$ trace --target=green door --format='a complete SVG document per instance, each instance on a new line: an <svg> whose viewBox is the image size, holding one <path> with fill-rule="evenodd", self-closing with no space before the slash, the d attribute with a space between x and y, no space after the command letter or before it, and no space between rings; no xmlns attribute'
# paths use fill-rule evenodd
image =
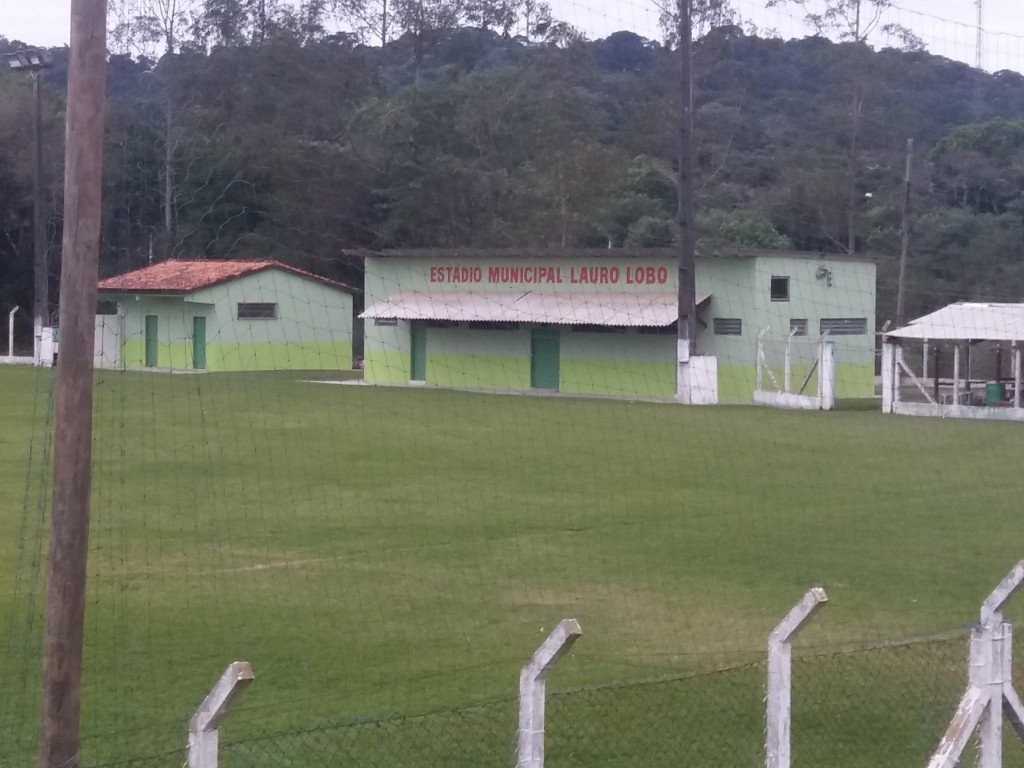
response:
<svg viewBox="0 0 1024 768"><path fill-rule="evenodd" d="M206 369L206 317L193 316L193 369Z"/></svg>
<svg viewBox="0 0 1024 768"><path fill-rule="evenodd" d="M531 387L545 389L558 389L559 383L559 329L555 327L538 327L531 330Z"/></svg>
<svg viewBox="0 0 1024 768"><path fill-rule="evenodd" d="M156 367L158 360L158 349L157 345L158 325L158 316L148 315L145 318L145 367Z"/></svg>
<svg viewBox="0 0 1024 768"><path fill-rule="evenodd" d="M426 327L413 322L411 326L411 374L410 379L413 381L426 381Z"/></svg>

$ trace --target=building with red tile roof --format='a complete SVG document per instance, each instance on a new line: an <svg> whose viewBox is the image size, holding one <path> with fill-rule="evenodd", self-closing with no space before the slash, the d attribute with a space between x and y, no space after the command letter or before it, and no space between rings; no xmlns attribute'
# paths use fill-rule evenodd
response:
<svg viewBox="0 0 1024 768"><path fill-rule="evenodd" d="M189 293L270 269L281 270L351 292L357 292L354 288L274 260L169 260L100 281L99 292L136 293L159 293L182 294Z"/></svg>
<svg viewBox="0 0 1024 768"><path fill-rule="evenodd" d="M117 315L102 318L107 363L123 368L200 369L214 371L302 369L329 370L352 368L352 328L354 288L277 261L267 260L170 260L102 280L97 285L101 300L117 303Z"/></svg>

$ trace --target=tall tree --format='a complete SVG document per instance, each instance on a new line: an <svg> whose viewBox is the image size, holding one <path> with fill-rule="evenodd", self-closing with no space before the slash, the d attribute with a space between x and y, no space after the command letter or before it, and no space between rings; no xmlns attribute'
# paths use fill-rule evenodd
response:
<svg viewBox="0 0 1024 768"><path fill-rule="evenodd" d="M415 67L415 77L418 82L421 76L424 58L434 46L464 22L467 10L466 0L392 0L394 23L411 40Z"/></svg>
<svg viewBox="0 0 1024 768"><path fill-rule="evenodd" d="M824 0L824 4L809 4L809 0L769 0L768 7L789 4L796 5L805 10L805 21L820 35L851 44L850 53L850 96L848 120L846 228L847 232L846 251L854 254L857 246L856 223L861 197L858 192L860 161L860 133L867 82L866 73L869 39L879 32L892 39L904 50L922 50L924 45L912 31L900 24L884 22L885 12L894 6L893 0Z"/></svg>
<svg viewBox="0 0 1024 768"><path fill-rule="evenodd" d="M108 25L113 21L112 36L120 45L146 53L159 51L167 62L179 49L186 34L196 23L199 10L199 0L111 0L108 4ZM163 208L163 224L165 233L170 233L174 225L174 198L175 190L174 167L175 148L174 143L174 107L170 83L164 78L164 129L163 133L164 155L163 179L164 185Z"/></svg>

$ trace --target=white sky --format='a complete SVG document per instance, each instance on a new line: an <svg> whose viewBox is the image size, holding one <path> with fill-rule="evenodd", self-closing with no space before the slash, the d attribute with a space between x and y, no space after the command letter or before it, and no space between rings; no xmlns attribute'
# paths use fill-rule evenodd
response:
<svg viewBox="0 0 1024 768"><path fill-rule="evenodd" d="M977 10L975 0L895 0L897 6L885 19L909 28L924 40L930 52L973 63L975 59ZM602 37L619 30L630 30L647 37L660 38L656 0L549 0L557 17L569 21L582 29L591 37ZM0 35L34 45L55 46L68 42L70 0L0 0ZM982 66L987 70L1013 69L1024 72L1024 2L1020 0L984 0L984 35ZM802 14L793 7L765 10L763 0L733 0L739 14L762 30L772 31L785 38L804 36L810 32L801 22Z"/></svg>

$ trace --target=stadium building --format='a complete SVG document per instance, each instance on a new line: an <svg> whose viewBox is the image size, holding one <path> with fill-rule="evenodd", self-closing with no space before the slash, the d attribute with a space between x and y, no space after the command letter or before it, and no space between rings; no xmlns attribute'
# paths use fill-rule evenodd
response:
<svg viewBox="0 0 1024 768"><path fill-rule="evenodd" d="M455 388L508 391L555 390L568 393L660 399L675 396L677 383L676 349L677 281L676 251L668 249L594 250L463 250L385 251L365 254L364 377L371 384L423 384ZM763 333L813 340L824 334L835 344L837 397L871 396L874 391L875 265L870 259L799 252L741 251L697 260L698 354L716 357L719 402L750 402L755 385L758 338Z"/></svg>

